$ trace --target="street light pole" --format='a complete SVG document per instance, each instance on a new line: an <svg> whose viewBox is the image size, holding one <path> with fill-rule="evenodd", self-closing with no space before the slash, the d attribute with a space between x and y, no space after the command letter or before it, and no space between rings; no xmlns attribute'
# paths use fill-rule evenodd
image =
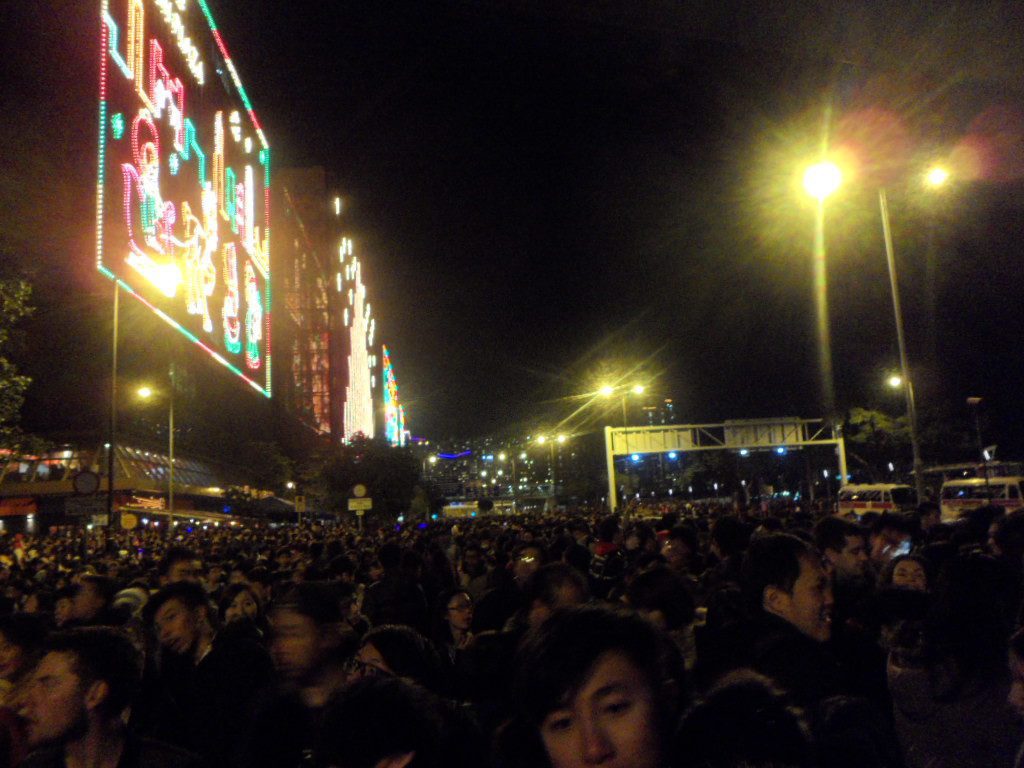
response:
<svg viewBox="0 0 1024 768"><path fill-rule="evenodd" d="M174 518L175 514L174 507L174 435L175 367L173 359L170 364L169 375L169 437L168 441L169 451L168 496L168 536L173 539Z"/></svg>
<svg viewBox="0 0 1024 768"><path fill-rule="evenodd" d="M905 394L913 458L913 467L916 494L919 502L924 500L924 488L923 467L917 430L917 418L913 386L909 371L895 260L886 191L884 187L879 189L879 201L891 289L904 390Z"/></svg>

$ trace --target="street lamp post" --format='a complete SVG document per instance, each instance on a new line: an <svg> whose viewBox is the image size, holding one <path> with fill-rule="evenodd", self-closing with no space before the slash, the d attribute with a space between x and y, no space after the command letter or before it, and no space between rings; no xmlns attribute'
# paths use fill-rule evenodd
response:
<svg viewBox="0 0 1024 768"><path fill-rule="evenodd" d="M917 429L917 419L913 385L909 371L896 267L886 191L884 187L879 189L879 202L892 297L894 315L900 359L902 382L905 396L913 459L913 469L916 494L919 502L924 499L924 489L923 466Z"/></svg>
<svg viewBox="0 0 1024 768"><path fill-rule="evenodd" d="M175 515L174 506L174 425L175 421L174 406L175 370L174 362L172 361L169 368L168 411L168 427L169 431L168 440L168 537L173 538L174 519ZM151 388L143 386L137 392L138 396L145 400L153 396L154 392Z"/></svg>
<svg viewBox="0 0 1024 768"><path fill-rule="evenodd" d="M816 201L813 249L814 284L819 342L819 364L822 392L822 403L827 420L834 417L835 401L827 296L827 270L824 227L825 199L837 190L842 181L842 173L834 163L824 161L808 167L803 180L805 189Z"/></svg>

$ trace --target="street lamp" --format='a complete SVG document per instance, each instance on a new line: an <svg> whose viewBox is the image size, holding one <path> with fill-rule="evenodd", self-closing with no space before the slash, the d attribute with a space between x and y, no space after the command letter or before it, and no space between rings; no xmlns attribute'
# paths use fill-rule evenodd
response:
<svg viewBox="0 0 1024 768"><path fill-rule="evenodd" d="M888 377L886 381L889 387L895 389L900 389L903 385L903 378L897 374L893 374Z"/></svg>
<svg viewBox="0 0 1024 768"><path fill-rule="evenodd" d="M916 493L919 503L924 497L923 461L921 457L917 426L916 408L913 388L908 365L903 322L894 253L894 249L886 191L884 187L880 187L878 193L884 240L890 281L900 360L902 382L905 395L911 442Z"/></svg>
<svg viewBox="0 0 1024 768"><path fill-rule="evenodd" d="M169 385L167 394L168 406L168 531L168 537L173 537L174 521L174 403L175 369L173 361L169 369ZM156 395L155 391L150 386L142 386L137 391L138 397L144 400L148 400Z"/></svg>
<svg viewBox="0 0 1024 768"><path fill-rule="evenodd" d="M832 418L834 409L834 388L827 299L827 279L824 223L825 199L832 195L842 183L842 172L836 164L829 161L822 161L807 167L803 179L803 185L808 194L816 200L816 209L813 252L814 280L819 341L819 364L821 379L823 405L826 418Z"/></svg>
<svg viewBox="0 0 1024 768"><path fill-rule="evenodd" d="M950 174L948 170L941 166L933 166L925 173L925 184L930 187L935 188L943 186L950 179Z"/></svg>

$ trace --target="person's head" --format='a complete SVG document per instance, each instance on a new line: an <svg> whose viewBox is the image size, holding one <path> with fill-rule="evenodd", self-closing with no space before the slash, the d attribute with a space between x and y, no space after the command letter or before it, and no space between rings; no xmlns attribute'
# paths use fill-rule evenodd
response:
<svg viewBox="0 0 1024 768"><path fill-rule="evenodd" d="M1011 675L1011 687L1008 697L1008 702L1013 708L1021 719L1024 719L1024 629L1019 629L1011 637L1009 643L1009 667Z"/></svg>
<svg viewBox="0 0 1024 768"><path fill-rule="evenodd" d="M833 601L830 581L821 564L820 557L812 546L798 537L788 534L770 534L753 540L745 556L741 574L741 584L749 610L755 614L762 612L773 615L786 621L806 636L818 641L828 640L831 634L831 612Z"/></svg>
<svg viewBox="0 0 1024 768"><path fill-rule="evenodd" d="M711 527L710 537L711 549L718 557L723 559L742 555L749 543L751 532L750 526L743 522L737 517L731 515L718 518Z"/></svg>
<svg viewBox="0 0 1024 768"><path fill-rule="evenodd" d="M646 550L650 551L655 549L657 545L657 539L653 528L646 523L641 523L632 524L625 532L623 543L626 550L631 552L639 550Z"/></svg>
<svg viewBox="0 0 1024 768"><path fill-rule="evenodd" d="M13 682L29 670L41 651L46 635L46 627L43 619L36 615L23 613L0 616L0 679Z"/></svg>
<svg viewBox="0 0 1024 768"><path fill-rule="evenodd" d="M938 503L931 501L922 501L917 508L917 515L919 523L919 527L922 532L926 533L941 522L941 511Z"/></svg>
<svg viewBox="0 0 1024 768"><path fill-rule="evenodd" d="M538 627L556 610L581 604L587 601L590 596L587 582L577 570L564 563L556 562L543 566L530 577L523 588L523 595L527 621L529 627Z"/></svg>
<svg viewBox="0 0 1024 768"><path fill-rule="evenodd" d="M88 574L81 577L73 596L70 612L72 619L79 622L90 622L94 621L110 608L117 590L116 584L108 577Z"/></svg>
<svg viewBox="0 0 1024 768"><path fill-rule="evenodd" d="M546 563L546 554L543 547L535 543L521 544L515 551L512 565L514 579L521 587Z"/></svg>
<svg viewBox="0 0 1024 768"><path fill-rule="evenodd" d="M486 567L483 552L478 544L473 543L465 545L462 552L461 568L464 573L470 576L476 576L486 572Z"/></svg>
<svg viewBox="0 0 1024 768"><path fill-rule="evenodd" d="M407 680L386 675L363 678L345 688L326 710L318 750L327 768L474 768L487 763L481 741L474 733L455 727L453 712L443 701L426 689Z"/></svg>
<svg viewBox="0 0 1024 768"><path fill-rule="evenodd" d="M608 516L600 521L597 528L597 541L608 544L615 543L621 534L621 530L619 520L616 516Z"/></svg>
<svg viewBox="0 0 1024 768"><path fill-rule="evenodd" d="M147 603L143 612L144 619L152 628L162 649L174 654L192 657L203 650L203 646L212 639L216 626L216 613L201 585L193 581L179 581L163 587Z"/></svg>
<svg viewBox="0 0 1024 768"><path fill-rule="evenodd" d="M673 682L667 670L665 638L635 612L605 607L587 606L557 612L540 628L531 632L519 650L512 690L513 720L503 736L506 745L517 753L524 764L568 768L598 764L623 768L656 768L666 756L666 742L677 710Z"/></svg>
<svg viewBox="0 0 1024 768"><path fill-rule="evenodd" d="M238 621L254 621L260 618L262 614L262 608L260 598L249 584L237 583L225 588L218 605L221 624L228 624Z"/></svg>
<svg viewBox="0 0 1024 768"><path fill-rule="evenodd" d="M297 585L272 607L269 617L271 632L270 652L275 666L282 676L293 682L303 683L311 681L324 670L343 663L342 654L343 641L341 627L343 618L339 601L327 583L305 582Z"/></svg>
<svg viewBox="0 0 1024 768"><path fill-rule="evenodd" d="M187 548L178 546L172 546L167 550L158 567L158 575L161 586L183 581L199 583L203 574L200 559L193 551Z"/></svg>
<svg viewBox="0 0 1024 768"><path fill-rule="evenodd" d="M140 654L127 636L113 629L101 628L82 628L52 636L46 644L43 655L33 674L25 707L29 743L32 747L47 744L65 744L84 737L94 723L117 724L137 691L141 680L142 659Z"/></svg>
<svg viewBox="0 0 1024 768"><path fill-rule="evenodd" d="M399 625L383 625L373 629L365 635L351 665L350 681L380 675L392 675L408 679L432 690L438 690L443 684L440 658L431 643L410 627Z"/></svg>
<svg viewBox="0 0 1024 768"><path fill-rule="evenodd" d="M453 590L443 594L438 602L438 606L441 613L440 620L442 631L446 628L448 636L453 638L469 631L471 627L474 611L473 598L466 592L462 590Z"/></svg>
<svg viewBox="0 0 1024 768"><path fill-rule="evenodd" d="M703 699L686 714L676 734L674 751L682 768L709 768L721 766L785 766L793 768L813 765L813 751L809 730L800 712L791 705L784 693L776 688L770 679L749 670L738 670L723 677L711 688Z"/></svg>
<svg viewBox="0 0 1024 768"><path fill-rule="evenodd" d="M838 581L855 581L863 578L868 574L869 559L864 531L856 523L833 516L825 518L818 522L814 529L815 544Z"/></svg>
<svg viewBox="0 0 1024 768"><path fill-rule="evenodd" d="M909 554L898 556L889 562L880 576L880 586L888 586L925 592L929 591L928 563L924 558L918 555Z"/></svg>
<svg viewBox="0 0 1024 768"><path fill-rule="evenodd" d="M661 553L671 569L682 572L689 570L693 557L698 553L699 545L697 533L690 525L677 525L670 530L661 547Z"/></svg>
<svg viewBox="0 0 1024 768"><path fill-rule="evenodd" d="M906 521L897 515L884 513L873 521L871 527L869 556L876 568L880 570L893 558L901 554L905 554L910 551L912 536Z"/></svg>
<svg viewBox="0 0 1024 768"><path fill-rule="evenodd" d="M70 585L57 590L54 597L54 620L57 627L62 627L72 620L73 617L72 608L77 587Z"/></svg>
<svg viewBox="0 0 1024 768"><path fill-rule="evenodd" d="M684 577L666 566L657 566L636 576L626 589L626 599L629 605L660 628L669 631L674 631L692 623L695 617L695 603L687 582Z"/></svg>
<svg viewBox="0 0 1024 768"><path fill-rule="evenodd" d="M991 535L991 548L994 554L1012 561L1017 567L1021 567L1024 556L1024 510L1017 510L1004 517L996 519L993 523L993 529Z"/></svg>

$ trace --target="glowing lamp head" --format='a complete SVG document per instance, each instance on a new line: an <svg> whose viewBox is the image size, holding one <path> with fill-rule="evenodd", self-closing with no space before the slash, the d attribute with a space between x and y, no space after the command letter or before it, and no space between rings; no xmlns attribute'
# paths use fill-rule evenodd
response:
<svg viewBox="0 0 1024 768"><path fill-rule="evenodd" d="M557 442L560 444L564 444L566 442L567 438L564 434L560 434L557 438Z"/></svg>
<svg viewBox="0 0 1024 768"><path fill-rule="evenodd" d="M803 178L804 188L811 196L819 200L823 200L835 192L842 182L842 174L838 166L831 162L825 161L810 166L806 171Z"/></svg>
<svg viewBox="0 0 1024 768"><path fill-rule="evenodd" d="M152 388L148 386L143 386L138 388L137 393L138 397L142 399L148 399L152 397L154 393Z"/></svg>
<svg viewBox="0 0 1024 768"><path fill-rule="evenodd" d="M542 445L546 443L548 441L547 440L546 436L542 435L537 437L537 442Z"/></svg>
<svg viewBox="0 0 1024 768"><path fill-rule="evenodd" d="M934 166L928 170L925 176L925 184L930 187L935 188L943 186L950 179L950 173L946 168L939 166Z"/></svg>
<svg viewBox="0 0 1024 768"><path fill-rule="evenodd" d="M641 384L637 384L632 387L632 393L638 395L643 394L645 390L645 386Z"/></svg>
<svg viewBox="0 0 1024 768"><path fill-rule="evenodd" d="M438 459L437 455L433 455L428 458L429 463L433 465L437 463Z"/></svg>
<svg viewBox="0 0 1024 768"><path fill-rule="evenodd" d="M890 376L887 380L888 386L894 389L897 389L901 387L903 383L902 377L894 374Z"/></svg>
<svg viewBox="0 0 1024 768"><path fill-rule="evenodd" d="M599 390L600 394L605 397L610 397L614 392L614 388L610 385L604 385Z"/></svg>

